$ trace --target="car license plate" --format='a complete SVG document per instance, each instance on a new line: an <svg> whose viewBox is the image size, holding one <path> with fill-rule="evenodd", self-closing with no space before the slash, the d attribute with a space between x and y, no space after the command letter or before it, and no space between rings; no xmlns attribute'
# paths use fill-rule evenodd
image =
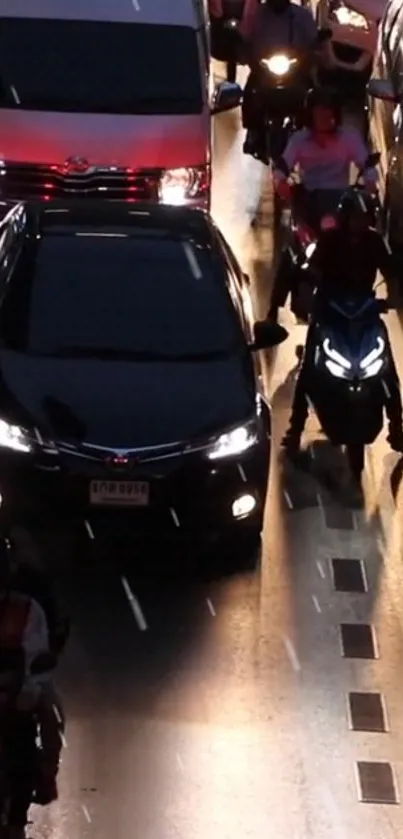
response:
<svg viewBox="0 0 403 839"><path fill-rule="evenodd" d="M90 503L94 505L143 507L149 505L149 483L140 481L101 481L93 480L90 485Z"/></svg>

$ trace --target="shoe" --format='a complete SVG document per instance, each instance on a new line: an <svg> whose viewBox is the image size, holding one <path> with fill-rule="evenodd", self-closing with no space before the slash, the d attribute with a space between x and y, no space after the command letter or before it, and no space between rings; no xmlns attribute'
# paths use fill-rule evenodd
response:
<svg viewBox="0 0 403 839"><path fill-rule="evenodd" d="M49 776L41 775L37 782L35 792L35 803L45 806L58 799L58 792L56 778L54 775Z"/></svg>
<svg viewBox="0 0 403 839"><path fill-rule="evenodd" d="M395 431L390 430L388 435L387 440L389 444L394 451L402 453L403 451L403 428Z"/></svg>

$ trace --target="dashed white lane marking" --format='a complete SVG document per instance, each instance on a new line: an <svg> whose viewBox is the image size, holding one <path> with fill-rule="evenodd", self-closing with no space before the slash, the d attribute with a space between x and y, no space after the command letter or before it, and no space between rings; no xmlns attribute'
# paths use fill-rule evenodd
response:
<svg viewBox="0 0 403 839"><path fill-rule="evenodd" d="M326 520L324 506L320 493L317 493L316 498L317 496L317 501L324 525L326 526Z"/></svg>
<svg viewBox="0 0 403 839"><path fill-rule="evenodd" d="M57 721L61 726L63 722L63 721L61 716L59 710L55 704L53 706L53 711Z"/></svg>
<svg viewBox="0 0 403 839"><path fill-rule="evenodd" d="M182 759L179 753L177 753L176 757L177 765L180 771L183 772L185 771L185 767Z"/></svg>
<svg viewBox="0 0 403 839"><path fill-rule="evenodd" d="M322 579L326 579L326 575L322 564L319 559L318 561L317 559L316 563L319 573Z"/></svg>
<svg viewBox="0 0 403 839"><path fill-rule="evenodd" d="M95 538L95 536L91 526L88 520L85 520L84 523L90 539L94 540Z"/></svg>
<svg viewBox="0 0 403 839"><path fill-rule="evenodd" d="M91 823L91 817L89 813L88 809L85 804L82 804L82 810L85 817L88 823Z"/></svg>
<svg viewBox="0 0 403 839"><path fill-rule="evenodd" d="M66 738L63 732L61 732L60 734L60 738L64 749L65 747L65 750L68 746Z"/></svg>
<svg viewBox="0 0 403 839"><path fill-rule="evenodd" d="M210 612L213 617L216 617L216 612L213 605L211 600L208 598L207 597L206 601L208 608Z"/></svg>
<svg viewBox="0 0 403 839"><path fill-rule="evenodd" d="M132 4L133 6L135 11L138 12L140 11L140 5L138 1L139 0L132 0Z"/></svg>
<svg viewBox="0 0 403 839"><path fill-rule="evenodd" d="M140 631L146 631L148 627L143 613L140 605L137 599L133 593L126 578L125 577L121 577L122 584L130 606Z"/></svg>
<svg viewBox="0 0 403 839"><path fill-rule="evenodd" d="M322 611L321 607L317 598L313 593L312 596L312 600L315 608L318 613L321 613Z"/></svg>
<svg viewBox="0 0 403 839"><path fill-rule="evenodd" d="M292 500L289 494L285 489L283 492L285 500L289 509L292 510L294 507Z"/></svg>
<svg viewBox="0 0 403 839"><path fill-rule="evenodd" d="M298 672L301 671L301 665L298 658L296 651L292 643L288 637L284 635L283 642L289 658L294 671Z"/></svg>

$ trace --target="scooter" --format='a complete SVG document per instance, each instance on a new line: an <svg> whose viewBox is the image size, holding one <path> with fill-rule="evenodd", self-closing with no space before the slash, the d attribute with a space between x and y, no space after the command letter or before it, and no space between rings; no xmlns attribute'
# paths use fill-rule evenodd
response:
<svg viewBox="0 0 403 839"><path fill-rule="evenodd" d="M383 414L388 394L384 378L389 366L389 342L386 328L380 316L389 310L390 306L373 295L365 299L347 299L343 302L331 300L327 305L326 312L314 328L315 349L312 355L313 361L307 377L308 385L307 396L313 407L324 432L332 444L345 447L351 473L355 481L359 483L364 466L365 447L374 442L383 427Z"/></svg>

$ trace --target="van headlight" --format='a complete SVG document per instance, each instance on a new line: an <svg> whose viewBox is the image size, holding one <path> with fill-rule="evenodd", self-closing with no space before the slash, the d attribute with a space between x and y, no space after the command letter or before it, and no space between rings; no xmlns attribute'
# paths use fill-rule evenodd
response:
<svg viewBox="0 0 403 839"><path fill-rule="evenodd" d="M258 443L258 431L256 421L252 421L222 434L214 441L210 445L206 454L210 460L217 460L223 458L240 455Z"/></svg>
<svg viewBox="0 0 403 839"><path fill-rule="evenodd" d="M350 7L339 0L333 0L330 5L330 18L337 21L336 22L340 25L369 31L369 23L366 17L362 14L350 8Z"/></svg>
<svg viewBox="0 0 403 839"><path fill-rule="evenodd" d="M0 420L0 448L7 448L19 452L28 453L32 451L32 446L27 432L18 426L10 424L3 420Z"/></svg>
<svg viewBox="0 0 403 839"><path fill-rule="evenodd" d="M167 205L178 206L185 204L189 201L196 199L202 199L207 196L209 188L209 174L207 166L201 167L192 167L172 169L168 169L163 172L160 177L158 192L160 202Z"/></svg>

